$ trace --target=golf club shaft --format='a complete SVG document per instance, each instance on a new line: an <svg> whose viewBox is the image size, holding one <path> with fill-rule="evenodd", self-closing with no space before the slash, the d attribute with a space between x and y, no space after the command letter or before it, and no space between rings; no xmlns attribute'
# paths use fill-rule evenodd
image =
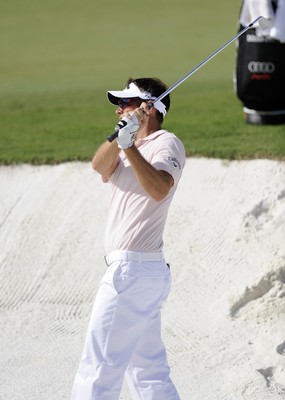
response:
<svg viewBox="0 0 285 400"><path fill-rule="evenodd" d="M260 16L257 18L246 27L243 29L236 35L231 39L228 41L217 50L200 63L194 68L189 72L170 87L153 101L153 105L158 101L162 99L171 92L188 78L192 75L204 65L219 53L230 44L238 38L254 25L259 19L263 18L264 17Z"/></svg>
<svg viewBox="0 0 285 400"><path fill-rule="evenodd" d="M230 44L242 35L263 17L261 15L257 18L248 25L232 38L229 40L218 49L200 63L194 68L181 78L164 92L159 96L151 103L152 107L156 104L155 103L161 100L176 88L187 79L214 57ZM107 137L108 141L111 142L118 136L118 133L120 128L117 128L114 133Z"/></svg>

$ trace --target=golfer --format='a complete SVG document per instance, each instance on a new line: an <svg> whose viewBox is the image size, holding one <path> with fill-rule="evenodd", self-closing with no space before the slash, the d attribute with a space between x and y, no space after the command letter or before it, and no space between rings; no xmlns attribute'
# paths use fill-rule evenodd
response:
<svg viewBox="0 0 285 400"><path fill-rule="evenodd" d="M107 95L110 102L117 106L116 113L125 126L119 130L118 138L111 142L107 141L101 145L92 160L92 167L102 175L102 180L110 186L110 208L105 237L106 262L107 266L97 294L87 331L82 357L76 374L71 397L72 400L118 400L125 376L134 400L178 400L179 396L169 376L170 372L165 347L161 338L161 309L169 293L171 280L169 267L164 258L163 251L163 232L169 207L180 179L185 162L185 151L181 142L174 134L162 129L163 120L170 107L170 99L169 95L154 104L150 103L167 89L159 79L149 78L140 79L129 79L125 89L121 91L109 91Z"/></svg>

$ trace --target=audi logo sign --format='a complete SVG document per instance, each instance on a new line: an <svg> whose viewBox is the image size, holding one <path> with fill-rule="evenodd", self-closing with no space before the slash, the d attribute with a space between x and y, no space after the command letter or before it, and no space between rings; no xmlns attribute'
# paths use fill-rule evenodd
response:
<svg viewBox="0 0 285 400"><path fill-rule="evenodd" d="M275 65L271 62L265 62L251 61L248 65L248 70L252 73L263 73L272 74L275 70Z"/></svg>

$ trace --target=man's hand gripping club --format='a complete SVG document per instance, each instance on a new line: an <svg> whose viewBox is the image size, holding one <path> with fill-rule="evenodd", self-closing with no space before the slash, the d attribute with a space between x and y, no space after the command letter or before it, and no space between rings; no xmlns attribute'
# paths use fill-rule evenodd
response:
<svg viewBox="0 0 285 400"><path fill-rule="evenodd" d="M131 147L135 141L138 130L143 122L145 117L148 117L148 112L152 105L143 103L141 106L134 111L130 112L120 120L120 123L123 123L125 126L120 129L118 133L117 143L120 149L125 149Z"/></svg>
<svg viewBox="0 0 285 400"><path fill-rule="evenodd" d="M135 141L136 135L141 123L141 119L137 112L131 112L133 113L129 113L129 116L125 116L120 120L127 124L122 128L119 131L117 140L118 146L120 149L124 149L128 148L132 146L134 141Z"/></svg>

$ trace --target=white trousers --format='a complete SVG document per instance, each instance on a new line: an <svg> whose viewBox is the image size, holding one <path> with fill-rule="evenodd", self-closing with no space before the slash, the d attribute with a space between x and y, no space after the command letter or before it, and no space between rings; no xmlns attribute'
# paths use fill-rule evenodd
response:
<svg viewBox="0 0 285 400"><path fill-rule="evenodd" d="M96 298L88 327L81 360L75 379L72 391L71 400L118 400L123 383L124 377L126 377L133 399L138 400L179 400L179 396L169 376L170 371L167 360L166 351L161 338L161 308L168 295L171 283L170 270L164 261L152 262L116 261L109 266L101 282Z"/></svg>

